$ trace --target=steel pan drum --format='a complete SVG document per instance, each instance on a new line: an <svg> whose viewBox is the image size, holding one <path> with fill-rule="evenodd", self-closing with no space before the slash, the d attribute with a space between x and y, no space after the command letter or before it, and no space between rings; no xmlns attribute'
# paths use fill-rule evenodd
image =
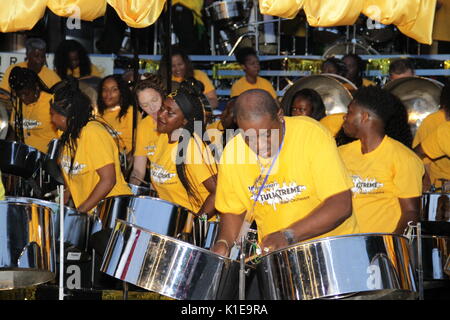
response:
<svg viewBox="0 0 450 320"><path fill-rule="evenodd" d="M358 234L325 238L297 244L271 253L262 257L260 262L257 266L257 274L263 297L267 299L284 300L306 300L322 298L342 298L357 294L361 295L368 299L372 296L385 299L394 298L411 298L416 296L416 288L409 253L408 238L399 235L389 234L374 234Z"/></svg>
<svg viewBox="0 0 450 320"><path fill-rule="evenodd" d="M8 130L8 124L9 118L7 108L6 106L8 102L0 98L0 139L2 140L6 138Z"/></svg>
<svg viewBox="0 0 450 320"><path fill-rule="evenodd" d="M96 231L94 227L99 225L99 221L97 217L89 214L80 212L70 207L65 207L64 214L64 241L67 245L76 247L81 250L86 250L87 248L88 240L91 233ZM22 197L5 197L8 202L36 204L42 206L48 207L52 210L53 224L53 229L56 245L59 245L60 225L60 218L59 204L52 202L38 199Z"/></svg>
<svg viewBox="0 0 450 320"><path fill-rule="evenodd" d="M439 110L440 96L443 84L438 81L432 79L420 77L407 77L390 81L383 87L399 98L405 106L408 112L409 123L413 134L414 135L424 118L425 118L430 114Z"/></svg>
<svg viewBox="0 0 450 320"><path fill-rule="evenodd" d="M1 172L18 176L25 178L30 178L39 168L44 157L44 154L32 147L18 142L0 140L0 170Z"/></svg>
<svg viewBox="0 0 450 320"><path fill-rule="evenodd" d="M450 222L450 194L435 193L427 192L422 195L422 211L421 209L422 214L421 221L445 221Z"/></svg>
<svg viewBox="0 0 450 320"><path fill-rule="evenodd" d="M325 106L327 115L338 113L346 113L348 104L352 101L352 95L338 80L333 77L322 75L310 75L312 76L305 77L298 80L287 90L281 102L282 110L287 110L292 104L295 93L302 89L308 88L316 90L321 97Z"/></svg>
<svg viewBox="0 0 450 320"><path fill-rule="evenodd" d="M225 24L242 21L246 16L246 10L244 1L235 0L231 1L218 1L213 3L206 8L206 12L210 17L214 23Z"/></svg>
<svg viewBox="0 0 450 320"><path fill-rule="evenodd" d="M115 278L128 282L145 289L159 293L166 296L181 300L203 300L232 299L237 296L239 263L230 259L215 254L210 251L167 236L160 235L118 219L103 258L103 262L100 270Z"/></svg>
<svg viewBox="0 0 450 320"><path fill-rule="evenodd" d="M445 264L450 255L450 237L442 236L435 236L421 235L422 255L422 264L423 278L425 281L438 280L446 280L450 279L449 275L445 274ZM413 258L413 262L418 270L418 259L417 236L412 236L410 244L411 246L411 255Z"/></svg>
<svg viewBox="0 0 450 320"><path fill-rule="evenodd" d="M32 203L12 203L5 201L0 201L0 290L3 290L27 287L47 282L53 280L55 276L55 253L53 232L52 225L52 212L50 208Z"/></svg>
<svg viewBox="0 0 450 320"><path fill-rule="evenodd" d="M135 184L128 183L129 188L130 187L132 194L138 196L142 195L147 196L157 197L157 195L156 191L150 188L150 187L134 185Z"/></svg>
<svg viewBox="0 0 450 320"><path fill-rule="evenodd" d="M115 225L116 219L120 219L129 222L157 233L174 237L178 237L184 228L188 215L188 210L167 201L147 196L135 196L126 195L122 196L109 197L103 200L98 204L94 212L99 218L102 224L102 229L113 229Z"/></svg>

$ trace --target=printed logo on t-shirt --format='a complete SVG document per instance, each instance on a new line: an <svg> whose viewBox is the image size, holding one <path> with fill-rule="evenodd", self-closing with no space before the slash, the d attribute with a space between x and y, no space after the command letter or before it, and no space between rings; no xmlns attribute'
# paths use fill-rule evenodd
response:
<svg viewBox="0 0 450 320"><path fill-rule="evenodd" d="M284 183L281 187L278 182L274 182L265 186L259 197L257 202L263 205L266 203L273 206L275 210L277 204L281 204L288 203L293 201L306 190L306 186L298 184L294 182L288 184ZM253 186L248 188L252 194L251 199L254 201L257 195L259 188Z"/></svg>
<svg viewBox="0 0 450 320"><path fill-rule="evenodd" d="M352 176L354 187L351 189L354 194L365 194L378 193L380 192L374 192L376 191L384 186L384 184L379 182L374 178L367 178L363 179L359 176L355 175Z"/></svg>
<svg viewBox="0 0 450 320"><path fill-rule="evenodd" d="M151 146L147 146L144 148L147 152L147 156L153 156L155 152L156 146L154 145L149 145Z"/></svg>
<svg viewBox="0 0 450 320"><path fill-rule="evenodd" d="M34 129L41 126L42 124L41 122L36 120L30 119L23 119L23 128L27 130L29 130Z"/></svg>
<svg viewBox="0 0 450 320"><path fill-rule="evenodd" d="M157 164L153 163L151 167L151 178L155 183L162 184L172 179L172 178L177 175L175 173L171 173L168 171L163 167Z"/></svg>
<svg viewBox="0 0 450 320"><path fill-rule="evenodd" d="M73 175L77 175L81 173L86 166L86 164L81 164L75 161L73 164L72 170L71 173ZM66 157L66 156L62 158L61 162L61 166L65 173L68 174L69 174L71 161L70 162L70 158Z"/></svg>

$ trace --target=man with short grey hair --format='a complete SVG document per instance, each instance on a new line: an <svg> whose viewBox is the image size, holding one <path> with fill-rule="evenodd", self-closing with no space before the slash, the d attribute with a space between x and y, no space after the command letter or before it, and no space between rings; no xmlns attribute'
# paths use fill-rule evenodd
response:
<svg viewBox="0 0 450 320"><path fill-rule="evenodd" d="M9 75L12 69L17 66L30 69L37 73L40 78L47 87L50 88L55 84L62 80L60 78L53 70L50 70L46 65L46 43L42 39L36 38L28 38L25 44L26 50L26 57L25 61L9 66L4 75L0 84L0 88L5 90L10 93L11 90L9 84Z"/></svg>

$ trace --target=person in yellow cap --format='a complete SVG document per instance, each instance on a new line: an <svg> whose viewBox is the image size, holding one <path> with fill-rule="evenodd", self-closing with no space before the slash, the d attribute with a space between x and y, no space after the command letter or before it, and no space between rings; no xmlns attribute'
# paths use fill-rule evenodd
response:
<svg viewBox="0 0 450 320"><path fill-rule="evenodd" d="M242 93L248 90L255 89L261 89L266 91L275 99L277 98L277 94L271 83L267 80L259 76L260 69L260 65L258 57L256 52L253 48L249 47L245 47L239 49L235 54L237 62L240 64L245 74L245 76L236 81L231 87L230 96L231 97L239 96Z"/></svg>
<svg viewBox="0 0 450 320"><path fill-rule="evenodd" d="M346 134L358 140L339 147L340 154L353 179L353 207L361 233L403 233L409 221L418 222L420 209L420 198L422 194L422 178L425 172L422 162L410 148L412 137L407 120L406 108L398 105L394 96L383 89L373 86L360 88L355 94L353 99L348 108L343 127Z"/></svg>
<svg viewBox="0 0 450 320"><path fill-rule="evenodd" d="M26 61L15 64L8 67L4 75L0 84L0 88L6 90L4 91L10 92L9 76L11 71L14 67L28 68L36 73L42 81L48 88L51 88L62 79L53 71L46 66L46 44L43 40L36 38L31 38L26 41L25 45L26 49Z"/></svg>
<svg viewBox="0 0 450 320"><path fill-rule="evenodd" d="M259 241L265 252L273 251L301 241L323 237L358 233L357 221L352 212L351 191L352 181L339 155L333 138L325 128L309 117L285 117L274 98L266 90L254 89L243 93L237 98L235 106L235 116L238 126L242 131L227 143L219 164L219 168L215 207L220 213L219 234L212 251L227 257L239 234L246 234L245 228L255 219L258 230Z"/></svg>
<svg viewBox="0 0 450 320"><path fill-rule="evenodd" d="M11 71L9 77L9 83L14 106L10 121L15 133L15 139L35 148L44 153L48 153L48 145L51 140L57 138L57 131L51 121L50 114L50 102L52 95L49 90L34 71L28 68L14 67Z"/></svg>
<svg viewBox="0 0 450 320"><path fill-rule="evenodd" d="M120 169L119 151L116 143L108 131L107 125L95 119L89 98L78 89L76 82L71 82L55 91L54 99L51 103L51 118L56 127L63 132L60 139L62 147L60 158L60 163L66 186L67 195L71 196L76 208L81 212L91 212L103 198L119 195L131 195L131 191L125 181Z"/></svg>

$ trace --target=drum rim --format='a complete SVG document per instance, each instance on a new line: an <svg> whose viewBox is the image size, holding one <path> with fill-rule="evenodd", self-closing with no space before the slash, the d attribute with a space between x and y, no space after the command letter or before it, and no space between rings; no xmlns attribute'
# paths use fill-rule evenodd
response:
<svg viewBox="0 0 450 320"><path fill-rule="evenodd" d="M391 236L395 237L402 238L407 241L409 241L407 237L403 235L394 233L356 233L354 234L349 234L343 235L333 236L300 242L288 246L281 249L276 250L267 254L261 256L261 259L281 252L290 250L296 247L298 247L315 243L319 243L324 241L328 241L334 239L339 239L359 237L376 236Z"/></svg>
<svg viewBox="0 0 450 320"><path fill-rule="evenodd" d="M114 230L117 230L117 226L118 224L122 224L128 227L134 228L150 234L153 236L156 236L165 240L168 240L175 243L176 245L180 245L200 252L203 253L214 256L222 260L230 262L236 262L236 260L231 259L231 258L220 255L211 251L194 245L172 237L153 232L147 229L121 219L116 219L116 222Z"/></svg>
<svg viewBox="0 0 450 320"><path fill-rule="evenodd" d="M31 203L40 205L39 202L44 204L41 205L50 208L54 213L53 209L49 206L44 205L47 204L56 204L59 208L59 203L45 200L27 197L26 197L5 196L5 200L1 201L3 202L16 203ZM64 206L65 211L70 211L83 215L83 214L88 215L90 214L79 211L75 208L67 207L69 206ZM25 200L25 202L15 201L13 200L15 199L21 199ZM59 213L59 209L58 212L54 212Z"/></svg>
<svg viewBox="0 0 450 320"><path fill-rule="evenodd" d="M155 200L169 204L186 210L187 211L191 212L190 210L182 206L163 199L158 198L147 195L135 195L132 194L128 195L119 195L115 196L107 197L99 202L96 207L97 207L102 203L108 199L117 198L123 198L127 197L138 198L150 198L151 200Z"/></svg>
<svg viewBox="0 0 450 320"><path fill-rule="evenodd" d="M5 204L13 204L23 206L28 205L32 205L40 207L44 209L46 209L52 212L54 212L50 207L43 205L31 202L17 202L4 200L0 200L0 205Z"/></svg>
<svg viewBox="0 0 450 320"><path fill-rule="evenodd" d="M208 9L213 7L222 6L223 3L235 3L240 2L244 4L245 1L243 0L223 0L221 1L216 1L209 5L210 6L205 7L205 9Z"/></svg>

